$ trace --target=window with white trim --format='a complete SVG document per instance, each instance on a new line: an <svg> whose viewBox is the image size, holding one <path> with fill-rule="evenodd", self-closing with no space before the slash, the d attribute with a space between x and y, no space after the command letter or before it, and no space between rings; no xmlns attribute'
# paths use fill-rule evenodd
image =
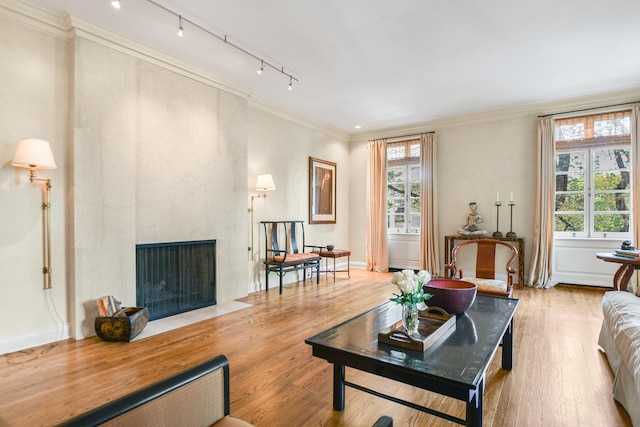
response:
<svg viewBox="0 0 640 427"><path fill-rule="evenodd" d="M421 183L420 140L410 140L412 141L392 142L387 144L387 224L389 233L401 233L420 234L420 213Z"/></svg>
<svg viewBox="0 0 640 427"><path fill-rule="evenodd" d="M554 229L557 236L632 238L632 179L631 110L560 119L555 119L555 202Z"/></svg>

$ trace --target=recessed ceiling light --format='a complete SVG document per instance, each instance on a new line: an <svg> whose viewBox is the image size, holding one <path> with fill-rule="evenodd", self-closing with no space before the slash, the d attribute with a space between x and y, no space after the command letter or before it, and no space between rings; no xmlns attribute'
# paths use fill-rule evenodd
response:
<svg viewBox="0 0 640 427"><path fill-rule="evenodd" d="M361 129L361 125L355 125L355 129Z"/></svg>

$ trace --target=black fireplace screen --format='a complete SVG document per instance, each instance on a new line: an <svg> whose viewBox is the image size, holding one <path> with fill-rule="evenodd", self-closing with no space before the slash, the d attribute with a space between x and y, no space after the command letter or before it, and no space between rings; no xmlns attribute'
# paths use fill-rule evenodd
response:
<svg viewBox="0 0 640 427"><path fill-rule="evenodd" d="M136 245L136 288L137 306L148 307L150 320L156 319L216 304L216 260L215 239L205 241L178 242Z"/></svg>

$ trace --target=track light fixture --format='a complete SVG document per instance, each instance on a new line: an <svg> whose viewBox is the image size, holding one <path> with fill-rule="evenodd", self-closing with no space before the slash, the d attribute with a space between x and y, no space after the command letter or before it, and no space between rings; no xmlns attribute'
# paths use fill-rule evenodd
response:
<svg viewBox="0 0 640 427"><path fill-rule="evenodd" d="M119 0L113 0L111 3L111 4L114 8L119 9L121 8L121 1Z"/></svg>
<svg viewBox="0 0 640 427"><path fill-rule="evenodd" d="M180 14L179 17L179 28L177 34L179 37L183 37L184 33L183 22L182 16Z"/></svg>
<svg viewBox="0 0 640 427"><path fill-rule="evenodd" d="M261 62L261 66L259 70L257 70L257 74L261 75L264 70L265 66L269 67L279 72L285 76L289 77L290 80L288 89L292 91L292 83L294 79L297 83L299 80L291 74L285 71L283 66L279 68L264 60L229 40L227 35L221 36L216 34L202 26L190 20L160 4L153 0L146 0L147 2L172 15L179 18L179 29L177 35L183 38L184 28L183 23L185 22L189 23L191 27L194 27L234 48L244 54L252 58ZM116 8L120 8L120 0L114 0L111 4Z"/></svg>

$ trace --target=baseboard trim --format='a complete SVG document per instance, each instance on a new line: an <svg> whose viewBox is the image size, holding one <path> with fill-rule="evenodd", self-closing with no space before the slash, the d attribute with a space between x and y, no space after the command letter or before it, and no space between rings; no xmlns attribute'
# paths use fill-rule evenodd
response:
<svg viewBox="0 0 640 427"><path fill-rule="evenodd" d="M40 329L27 334L14 337L10 337L7 339L3 339L0 343L0 355L19 351L71 338L70 337L70 327L68 323L64 323L66 324Z"/></svg>

